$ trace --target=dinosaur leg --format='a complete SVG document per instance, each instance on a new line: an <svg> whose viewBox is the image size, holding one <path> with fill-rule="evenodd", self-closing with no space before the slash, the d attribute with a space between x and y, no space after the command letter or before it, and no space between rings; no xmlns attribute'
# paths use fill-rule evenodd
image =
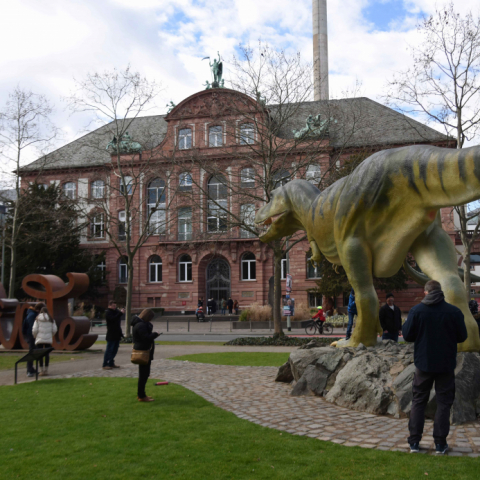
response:
<svg viewBox="0 0 480 480"><path fill-rule="evenodd" d="M352 336L347 346L357 346L361 343L367 346L372 346L376 345L379 328L379 307L378 298L373 284L372 265L372 256L368 247L362 244L359 240L354 238L346 241L342 249L341 260L346 272L350 283L355 291L357 311L357 322Z"/></svg>
<svg viewBox="0 0 480 480"><path fill-rule="evenodd" d="M460 308L463 312L468 333L468 339L463 343L458 345L458 351L480 351L480 344L479 329L468 307L467 298L464 286L459 276L458 271L457 258L453 244L447 233L439 225L433 225L433 227L420 235L412 246L411 251L420 267L430 278L439 281L445 294L446 301Z"/></svg>

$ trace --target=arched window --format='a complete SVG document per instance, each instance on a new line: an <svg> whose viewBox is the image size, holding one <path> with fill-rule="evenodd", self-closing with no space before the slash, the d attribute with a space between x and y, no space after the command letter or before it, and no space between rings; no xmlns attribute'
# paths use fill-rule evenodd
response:
<svg viewBox="0 0 480 480"><path fill-rule="evenodd" d="M120 191L122 195L131 195L133 191L133 180L131 176L124 176L120 178Z"/></svg>
<svg viewBox="0 0 480 480"><path fill-rule="evenodd" d="M119 259L118 264L119 283L127 283L128 279L127 259L128 258L124 256Z"/></svg>
<svg viewBox="0 0 480 480"><path fill-rule="evenodd" d="M178 137L178 147L180 150L193 148L192 147L192 129L188 128L184 128L179 130Z"/></svg>
<svg viewBox="0 0 480 480"><path fill-rule="evenodd" d="M209 147L218 147L223 145L223 130L222 126L213 126L209 128Z"/></svg>
<svg viewBox="0 0 480 480"><path fill-rule="evenodd" d="M284 169L283 169L276 171L273 175L273 189L275 189L286 184L291 179L291 175L289 171Z"/></svg>
<svg viewBox="0 0 480 480"><path fill-rule="evenodd" d="M105 189L105 182L102 180L96 180L91 183L91 198L95 199L99 199L104 197Z"/></svg>
<svg viewBox="0 0 480 480"><path fill-rule="evenodd" d="M247 281L252 280L256 280L256 260L255 255L251 252L246 252L242 257L242 262L241 260L242 268L242 280Z"/></svg>
<svg viewBox="0 0 480 480"><path fill-rule="evenodd" d="M255 140L255 129L253 124L251 123L245 123L240 126L240 144L243 145L253 144Z"/></svg>
<svg viewBox="0 0 480 480"><path fill-rule="evenodd" d="M193 184L192 178L190 174L186 172L180 174L179 179L179 190L183 192L190 192L192 189L192 182Z"/></svg>
<svg viewBox="0 0 480 480"><path fill-rule="evenodd" d="M282 259L281 262L281 279L284 280L287 278L286 276L288 272L288 265L287 258L287 254L284 254Z"/></svg>
<svg viewBox="0 0 480 480"><path fill-rule="evenodd" d="M216 176L212 177L208 183L208 201L207 224L207 228L209 232L219 232L227 230L227 188L225 179L221 174Z"/></svg>
<svg viewBox="0 0 480 480"><path fill-rule="evenodd" d="M321 278L321 266L314 262L311 256L311 250L307 255L307 278L310 279L317 279Z"/></svg>
<svg viewBox="0 0 480 480"><path fill-rule="evenodd" d="M149 263L149 281L153 283L162 282L162 260L160 256L156 255L155 255L150 258Z"/></svg>
<svg viewBox="0 0 480 480"><path fill-rule="evenodd" d="M252 168L246 168L241 171L241 186L244 188L254 188L255 186L255 170Z"/></svg>
<svg viewBox="0 0 480 480"><path fill-rule="evenodd" d="M252 227L254 226L255 212L255 204L245 204L241 206L241 220L244 225ZM241 228L241 238L253 238L257 236L250 230L246 228Z"/></svg>
<svg viewBox="0 0 480 480"><path fill-rule="evenodd" d="M178 240L183 241L192 240L192 207L185 207L180 209L179 208L178 216L179 220L178 221Z"/></svg>
<svg viewBox="0 0 480 480"><path fill-rule="evenodd" d="M306 180L314 184L314 185L318 185L321 179L321 170L319 165L313 164L308 166L306 173Z"/></svg>
<svg viewBox="0 0 480 480"><path fill-rule="evenodd" d="M188 282L192 281L192 263L191 258L189 255L185 254L179 258L179 281L182 282Z"/></svg>
<svg viewBox="0 0 480 480"><path fill-rule="evenodd" d="M102 213L94 213L90 218L90 236L93 238L103 238L105 233L104 226L104 214Z"/></svg>
<svg viewBox="0 0 480 480"><path fill-rule="evenodd" d="M63 185L63 190L65 197L72 199L75 199L76 195L76 184L73 182L68 182L64 184Z"/></svg>
<svg viewBox="0 0 480 480"><path fill-rule="evenodd" d="M166 217L165 212L166 203L165 184L164 179L156 178L149 183L147 189L147 202L149 221L149 232L152 234L161 234L165 233L165 221Z"/></svg>

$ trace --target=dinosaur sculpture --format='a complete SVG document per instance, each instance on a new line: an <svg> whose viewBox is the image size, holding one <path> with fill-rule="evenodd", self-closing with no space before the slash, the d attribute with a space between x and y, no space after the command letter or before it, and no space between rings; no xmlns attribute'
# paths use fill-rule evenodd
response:
<svg viewBox="0 0 480 480"><path fill-rule="evenodd" d="M379 329L378 300L373 284L373 276L384 278L394 275L401 267L408 253L412 253L418 265L427 276L440 282L448 302L457 306L463 311L468 332L468 339L458 347L459 351L480 351L480 340L478 327L469 310L464 287L459 276L456 253L452 241L441 225L440 208L462 205L480 198L480 146L459 150L427 146L411 146L377 152L359 165L350 175L339 180L322 192L305 180L294 180L273 191L271 201L257 212L255 223L269 225L268 229L260 238L264 243L306 230L314 261L319 262L322 255L333 264L343 266L355 291L358 314L356 329L349 342L344 342L344 346L375 345Z"/></svg>

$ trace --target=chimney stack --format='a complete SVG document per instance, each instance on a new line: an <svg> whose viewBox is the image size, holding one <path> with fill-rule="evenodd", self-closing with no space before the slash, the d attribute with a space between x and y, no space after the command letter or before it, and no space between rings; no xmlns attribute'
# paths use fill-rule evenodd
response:
<svg viewBox="0 0 480 480"><path fill-rule="evenodd" d="M313 49L314 71L314 97L315 101L329 99L328 64L328 37L327 14L327 0L313 0Z"/></svg>

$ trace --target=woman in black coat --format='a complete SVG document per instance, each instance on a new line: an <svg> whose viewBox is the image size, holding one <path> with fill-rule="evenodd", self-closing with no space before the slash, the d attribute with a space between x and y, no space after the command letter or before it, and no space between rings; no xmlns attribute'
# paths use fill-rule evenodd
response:
<svg viewBox="0 0 480 480"><path fill-rule="evenodd" d="M139 315L134 317L132 321L133 330L132 331L134 346L132 347L136 350L150 350L150 357L148 365L139 365L138 394L138 400L142 402L150 402L155 400L151 397L147 397L145 390L146 383L150 375L151 362L153 360L155 344L155 340L159 335L159 333L153 331L153 325L151 322L154 316L154 312L149 309L144 309Z"/></svg>

